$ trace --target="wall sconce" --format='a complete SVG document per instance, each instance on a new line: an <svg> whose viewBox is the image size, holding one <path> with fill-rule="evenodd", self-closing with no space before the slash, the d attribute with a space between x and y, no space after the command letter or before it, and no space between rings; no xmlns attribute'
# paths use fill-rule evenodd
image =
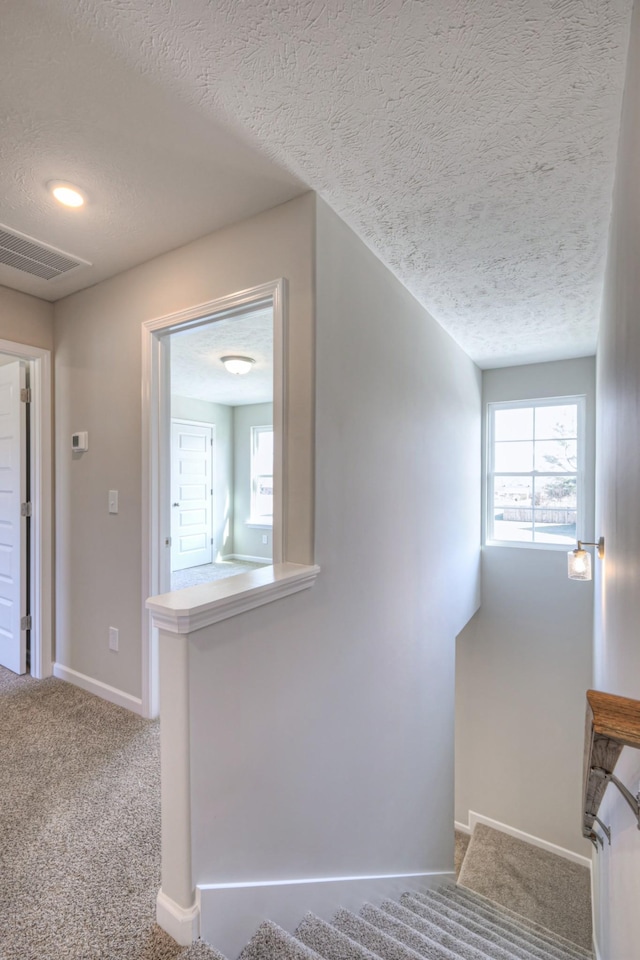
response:
<svg viewBox="0 0 640 960"><path fill-rule="evenodd" d="M590 546L594 546L598 548L598 558L603 559L605 552L604 537L602 537L596 542L587 542L579 541L576 549L568 552L567 556L568 562L568 576L570 579L588 581L592 579L591 556L589 552L583 549L585 545Z"/></svg>
<svg viewBox="0 0 640 960"><path fill-rule="evenodd" d="M224 364L226 370L230 373L237 375L243 375L248 373L255 362L255 360L249 357L241 356L226 356L221 358L221 362Z"/></svg>

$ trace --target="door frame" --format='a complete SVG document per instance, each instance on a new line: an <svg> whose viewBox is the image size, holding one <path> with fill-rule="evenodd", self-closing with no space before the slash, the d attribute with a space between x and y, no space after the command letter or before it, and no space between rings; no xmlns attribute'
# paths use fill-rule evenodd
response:
<svg viewBox="0 0 640 960"><path fill-rule="evenodd" d="M158 632L152 626L146 603L147 598L160 594L164 585L160 558L166 539L170 534L170 503L166 493L170 486L170 439L166 436L170 423L169 354L167 333L189 325L195 326L242 313L253 307L271 305L273 312L273 337L274 483L273 564L282 562L285 537L283 505L285 501L285 433L286 280L282 278L142 323L142 644L142 714L146 717L158 716Z"/></svg>
<svg viewBox="0 0 640 960"><path fill-rule="evenodd" d="M8 340L0 339L0 352L30 363L31 415L30 460L32 517L30 543L31 586L30 593L30 606L32 618L31 639L31 675L37 679L44 679L53 675L52 621L53 564L52 543L52 391L50 350Z"/></svg>
<svg viewBox="0 0 640 960"><path fill-rule="evenodd" d="M172 426L175 424L181 424L189 426L196 426L208 428L211 432L211 438L212 442L210 446L211 471L210 514L210 533L212 552L212 562L214 562L215 551L216 545L214 536L215 530L215 483L216 479L215 472L216 425L214 423L172 416L170 421ZM169 579L171 579L173 572L171 558L170 559ZM170 452L171 460L173 457L173 445ZM173 492L170 498L173 502Z"/></svg>

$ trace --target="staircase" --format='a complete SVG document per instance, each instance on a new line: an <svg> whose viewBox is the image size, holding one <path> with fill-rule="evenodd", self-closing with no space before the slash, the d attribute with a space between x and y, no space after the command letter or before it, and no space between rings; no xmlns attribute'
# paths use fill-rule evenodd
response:
<svg viewBox="0 0 640 960"><path fill-rule="evenodd" d="M292 935L270 921L263 922L241 954L239 960L422 960L579 960L591 960L592 954L542 927L462 887L448 885L436 891L404 893L398 901L386 900L377 907L366 903L358 915L339 909L330 924L308 913ZM202 945L185 953L185 960L222 960L219 954Z"/></svg>

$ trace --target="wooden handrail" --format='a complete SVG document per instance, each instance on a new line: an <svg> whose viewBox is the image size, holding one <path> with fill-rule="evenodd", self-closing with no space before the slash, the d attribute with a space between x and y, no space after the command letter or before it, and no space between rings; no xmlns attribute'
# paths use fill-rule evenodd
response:
<svg viewBox="0 0 640 960"><path fill-rule="evenodd" d="M588 690L587 699L583 785L583 835L595 844L598 838L594 830L594 824L604 794L624 745L640 749L640 701L592 690ZM620 790L621 785L613 779Z"/></svg>

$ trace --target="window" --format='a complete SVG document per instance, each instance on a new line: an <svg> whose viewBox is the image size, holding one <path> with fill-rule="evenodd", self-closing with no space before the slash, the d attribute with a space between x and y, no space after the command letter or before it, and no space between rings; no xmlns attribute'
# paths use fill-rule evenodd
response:
<svg viewBox="0 0 640 960"><path fill-rule="evenodd" d="M272 425L251 427L251 511L250 522L254 523L271 525L273 521L273 442L274 434Z"/></svg>
<svg viewBox="0 0 640 960"><path fill-rule="evenodd" d="M518 402L488 404L487 542L532 545L563 545L576 543L578 523L583 501L583 441L584 397L569 397Z"/></svg>

